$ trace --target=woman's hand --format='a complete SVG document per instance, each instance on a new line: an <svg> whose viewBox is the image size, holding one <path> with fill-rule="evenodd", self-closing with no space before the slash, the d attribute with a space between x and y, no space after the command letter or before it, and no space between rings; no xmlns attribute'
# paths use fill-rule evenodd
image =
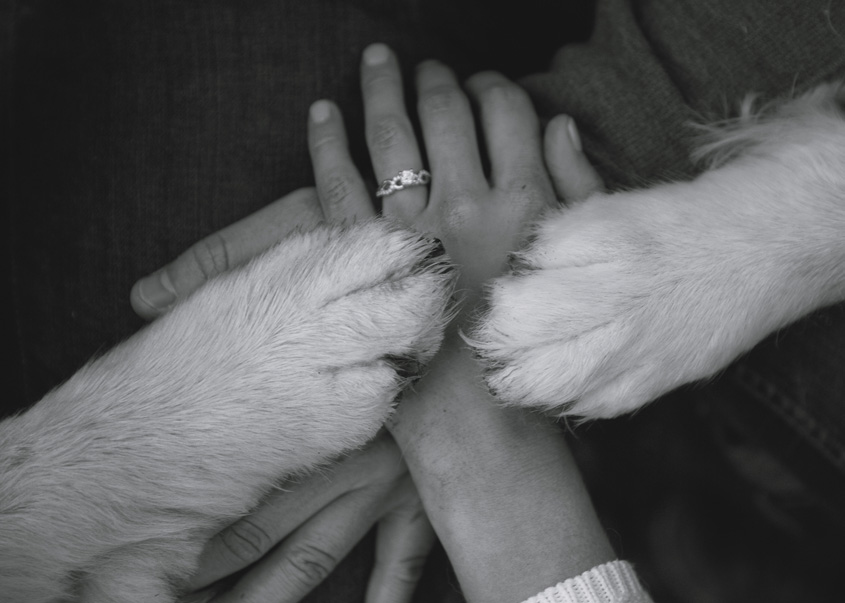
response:
<svg viewBox="0 0 845 603"><path fill-rule="evenodd" d="M396 192L384 198L384 213L441 238L453 260L461 267L461 284L473 296L485 280L500 273L506 264L508 254L521 246L527 226L546 208L558 204L544 165L539 123L526 93L501 75L491 72L476 74L465 84L477 107L489 165L489 177L485 174L470 103L450 70L438 62L428 61L417 68L418 111L432 178L430 195L421 187ZM402 169L422 167L422 159L402 103L400 78L394 57L380 45L366 51L362 72L368 141L377 178L389 178Z"/></svg>
<svg viewBox="0 0 845 603"><path fill-rule="evenodd" d="M413 391L406 392L389 426L404 454L434 526L456 570L466 597L471 601L516 601L614 558L597 518L561 435L552 422L520 410L500 408L482 385L481 370L454 331ZM477 104L490 168L489 179L483 168L470 103L448 68L430 61L418 68L419 115L432 176L431 194L421 185L400 190L384 198L384 213L442 239L451 257L462 269L461 283L470 309L479 296L483 281L502 272L509 253L518 249L531 220L557 203L553 186L545 172L539 124L526 94L500 75L486 72L471 79L467 88ZM367 138L377 178L389 179L402 170L423 168L422 157L404 107L400 75L395 57L381 44L365 50L362 72ZM345 137L337 108L323 100L315 104L310 122L312 155L337 156ZM587 164L569 138L549 141L548 147ZM360 178L348 168L335 187L347 191L361 190ZM569 163L554 172L563 179L567 171L581 172L577 164ZM569 191L559 189L557 194L577 196L578 183Z"/></svg>

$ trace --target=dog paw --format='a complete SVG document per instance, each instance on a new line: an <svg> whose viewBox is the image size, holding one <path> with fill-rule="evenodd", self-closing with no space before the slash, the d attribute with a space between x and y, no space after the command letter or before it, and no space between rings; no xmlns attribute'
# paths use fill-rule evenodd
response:
<svg viewBox="0 0 845 603"><path fill-rule="evenodd" d="M129 505L145 512L158 508L157 492L168 492L168 507L198 514L196 501L202 501L202 513L214 518L236 516L247 511L275 480L322 463L371 439L386 420L399 393L432 357L440 345L449 312L453 273L440 243L380 219L348 227L324 226L291 236L243 267L211 280L157 321L84 368L20 419L29 422L45 416L68 432L110 444L109 464L103 471L76 477L81 492L83 480L91 479L91 491L107 499L110 487L137 493ZM69 458L81 452L59 441Z"/></svg>
<svg viewBox="0 0 845 603"><path fill-rule="evenodd" d="M245 266L210 281L160 319L82 369L26 413L0 424L0 440L11 461L1 463L0 512L22 512L29 520L0 525L0 534L17 547L0 557L0 574L5 573L4 593L13 601L56 600L70 588L92 602L117 600L172 601L172 587L190 574L203 543L224 524L248 512L283 477L312 468L370 440L384 423L398 394L437 352L448 318L454 275L440 243L379 219L348 227L326 226L294 235ZM46 483L52 496L40 496Z"/></svg>
<svg viewBox="0 0 845 603"><path fill-rule="evenodd" d="M661 197L646 193L629 193L591 198L583 205L549 218L539 226L535 242L516 258L516 271L493 282L489 292L490 310L473 335L478 352L488 365L487 382L492 391L505 402L539 407L566 415L594 418L610 417L631 411L682 384L710 376L779 325L766 294L771 292L767 262L748 261L753 251L741 229L732 232L729 224L719 224L720 216L707 216L707 209L671 199L673 192Z"/></svg>
<svg viewBox="0 0 845 603"><path fill-rule="evenodd" d="M323 456L363 444L381 426L398 394L432 357L440 345L449 312L453 275L441 243L380 219L351 226L325 226L292 236L242 269L213 280L152 327L159 330L156 347L175 359L189 355L193 360L182 361L182 379L193 379L196 390L193 394L209 415L231 421L229 431L241 424L247 433L266 424L276 446L285 446L278 456L306 465ZM231 415L241 409L254 414L244 421Z"/></svg>
<svg viewBox="0 0 845 603"><path fill-rule="evenodd" d="M486 377L490 389L505 402L540 407L567 415L589 418L609 417L632 410L682 382L707 375L713 363L705 341L716 325L698 323L706 317L693 315L697 306L706 306L701 288L704 283L691 258L677 258L672 236L666 236L658 214L650 219L642 213L649 208L645 200L637 204L613 196L595 197L582 206L550 217L538 227L536 239L530 247L515 257L515 272L495 281L489 290L490 311L473 335L476 347L488 366Z"/></svg>
<svg viewBox="0 0 845 603"><path fill-rule="evenodd" d="M472 335L479 355L488 362L488 385L502 400L588 418L609 417L631 411L682 384L711 376L772 332L815 309L842 300L845 262L842 161L845 157L845 117L841 86L830 84L780 106L772 106L755 119L748 116L712 133L704 151L719 155L712 168L693 181L660 185L648 190L594 196L576 207L551 214L536 228L536 240L516 257L514 273L496 280L489 289L490 310Z"/></svg>

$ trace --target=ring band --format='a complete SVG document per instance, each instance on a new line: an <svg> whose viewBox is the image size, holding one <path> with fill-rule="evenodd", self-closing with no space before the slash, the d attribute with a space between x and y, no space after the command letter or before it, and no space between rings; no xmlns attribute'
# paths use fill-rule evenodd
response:
<svg viewBox="0 0 845 603"><path fill-rule="evenodd" d="M401 171L394 177L383 181L376 191L376 197L383 197L412 186L427 185L431 179L431 173L424 169L418 170L405 169Z"/></svg>

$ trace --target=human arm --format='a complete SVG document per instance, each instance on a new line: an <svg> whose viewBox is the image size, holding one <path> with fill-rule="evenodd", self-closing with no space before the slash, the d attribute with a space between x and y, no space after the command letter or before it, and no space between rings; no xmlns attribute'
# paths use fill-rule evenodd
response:
<svg viewBox="0 0 845 603"><path fill-rule="evenodd" d="M531 595L545 586L579 574L614 557L557 426L542 417L516 409L499 408L482 383L481 369L454 330L420 383L404 398L389 426L405 455L430 517L454 565L465 595L471 601L516 601ZM518 248L529 222L556 200L544 170L539 127L526 96L501 76L487 73L474 77L467 86L478 105L491 165L490 182L484 176L469 105L450 71L440 64L426 63L417 70L420 118L433 178L431 196L421 201L422 188L403 190L385 199L384 211L442 239L454 261L462 268L460 286L465 295L464 322L479 299L482 283L503 270L509 253ZM419 166L413 137L402 102L398 68L391 54L374 63L365 54L361 77L371 152L378 177L389 177L398 169ZM391 149L372 142L391 140ZM383 135L392 121L393 136ZM330 122L317 127L331 129Z"/></svg>

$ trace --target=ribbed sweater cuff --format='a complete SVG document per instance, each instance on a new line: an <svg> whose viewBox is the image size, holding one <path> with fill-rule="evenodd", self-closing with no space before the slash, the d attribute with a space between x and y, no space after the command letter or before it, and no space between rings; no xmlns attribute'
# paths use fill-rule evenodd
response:
<svg viewBox="0 0 845 603"><path fill-rule="evenodd" d="M522 603L649 603L651 599L642 587L631 565L624 561L617 560L596 567L578 576L549 588Z"/></svg>

